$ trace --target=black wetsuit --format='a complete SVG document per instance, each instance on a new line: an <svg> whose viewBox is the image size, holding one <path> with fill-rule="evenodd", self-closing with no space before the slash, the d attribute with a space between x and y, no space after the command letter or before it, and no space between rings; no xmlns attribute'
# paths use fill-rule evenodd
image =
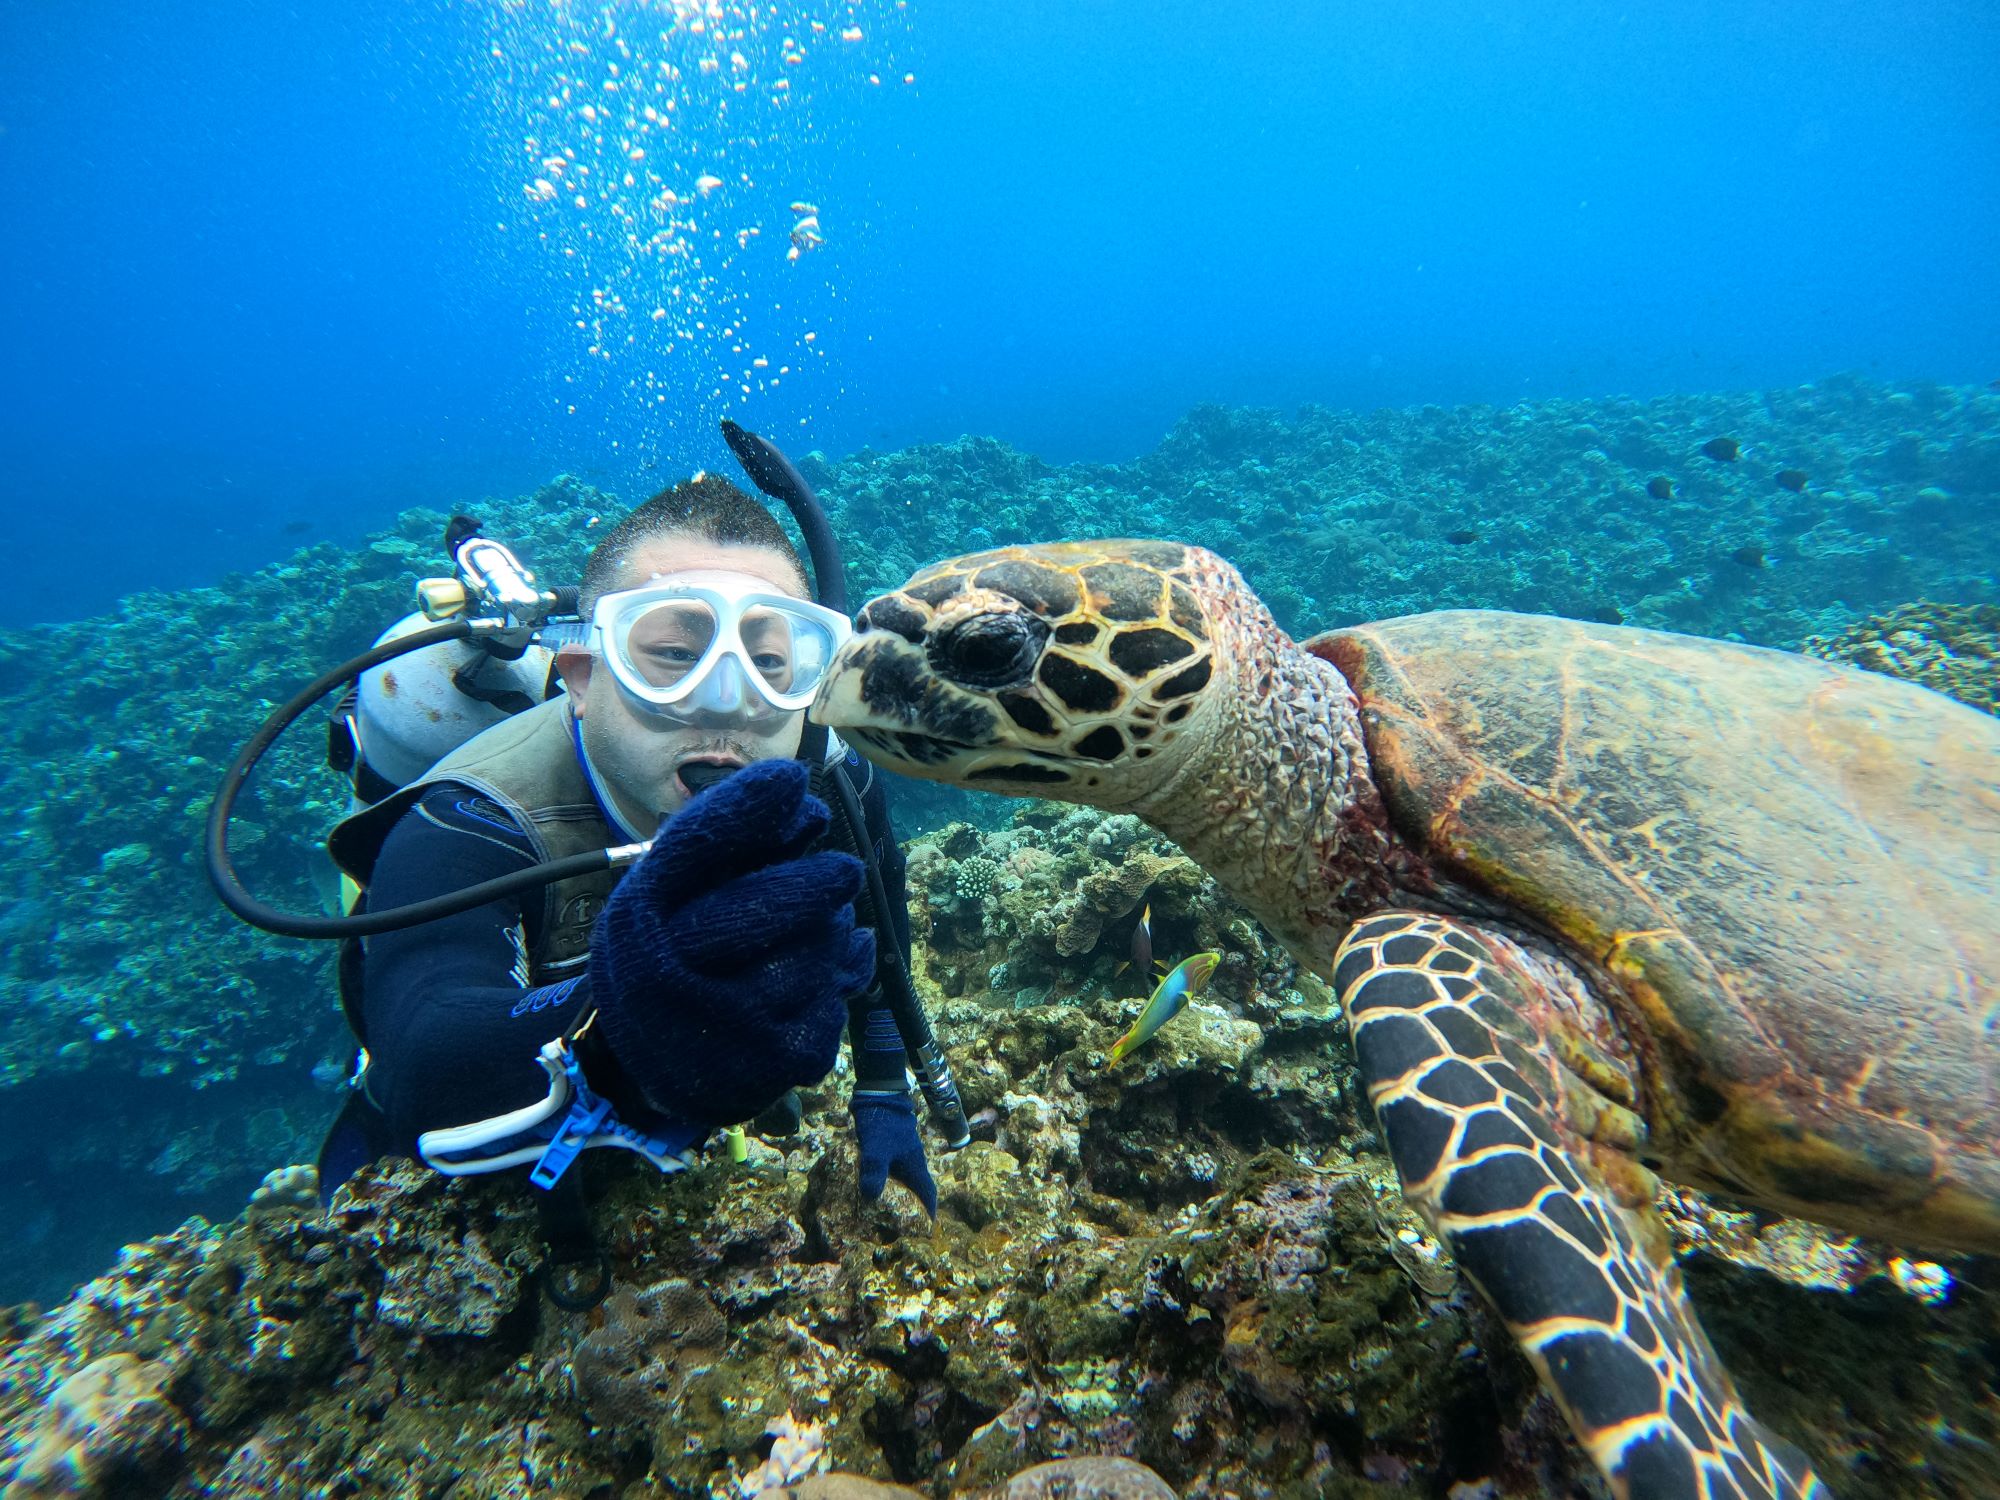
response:
<svg viewBox="0 0 2000 1500"><path fill-rule="evenodd" d="M549 1082L536 1060L541 1045L570 1027L590 1006L587 973L534 989L526 988L527 954L537 951L542 902L509 897L439 920L365 939L361 968L361 1032L371 1057L367 1093L381 1113L379 1147L414 1156L416 1137L423 1131L484 1120L545 1098ZM527 839L504 810L469 787L447 781L436 784L394 825L376 861L366 898L373 910L396 907L517 871L534 861ZM858 1086L892 1090L906 1088L904 1051L892 1017L877 988L852 1008L850 1031ZM875 847L898 941L907 962L909 939L903 857L892 833L882 784L850 753L849 773L866 784L862 799L868 839ZM679 1122L652 1109L592 1027L576 1044L586 1079L626 1123L649 1132Z"/></svg>

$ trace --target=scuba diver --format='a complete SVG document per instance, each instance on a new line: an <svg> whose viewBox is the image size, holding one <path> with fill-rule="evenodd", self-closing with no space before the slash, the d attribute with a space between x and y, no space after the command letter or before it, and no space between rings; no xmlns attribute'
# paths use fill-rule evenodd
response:
<svg viewBox="0 0 2000 1500"><path fill-rule="evenodd" d="M904 866L877 773L804 716L850 623L842 611L815 601L800 556L766 507L720 477L705 473L653 497L612 528L592 553L576 596L543 594L535 630L428 647L404 663L392 629L336 713L334 758L370 802L334 828L327 848L360 894L345 918L288 917L256 902L237 882L224 841L230 805L262 750L339 676L330 672L273 716L227 777L210 818L209 873L233 911L271 930L342 938L342 1004L363 1048L345 1104L320 1154L322 1194L380 1155L410 1154L453 1176L531 1166L557 1262L596 1262L601 1275L579 1304L600 1298L609 1278L589 1234L573 1159L588 1146L624 1147L673 1172L718 1128L753 1120L774 1135L797 1125L795 1091L830 1074L845 1030L853 1052L852 1116L866 1198L899 1180L935 1215L937 1198L905 1072L913 1064L952 1149L968 1139L955 1089L909 984ZM799 512L821 588L843 603L836 550L804 482L774 448L730 423L724 430L755 481ZM470 578L492 544L457 522L446 540ZM459 715L442 715L424 694L451 660ZM459 737L483 719L490 724L427 766L438 732ZM513 595L533 599L532 576L514 564Z"/></svg>

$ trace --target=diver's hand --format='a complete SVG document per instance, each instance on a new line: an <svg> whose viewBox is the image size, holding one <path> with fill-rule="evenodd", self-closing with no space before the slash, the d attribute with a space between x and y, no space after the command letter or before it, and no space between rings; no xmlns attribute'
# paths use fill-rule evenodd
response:
<svg viewBox="0 0 2000 1500"><path fill-rule="evenodd" d="M912 1100L907 1093L855 1092L851 1103L860 1161L860 1190L866 1201L878 1200L891 1176L905 1185L919 1198L931 1218L936 1218L938 1194L922 1145Z"/></svg>
<svg viewBox="0 0 2000 1500"><path fill-rule="evenodd" d="M698 795L662 827L652 848L616 887L594 930L589 963L591 993L608 1046L620 1066L653 1107L690 1120L719 1125L749 1119L794 1086L816 1083L833 1068L851 996L865 990L874 972L874 935L857 927L853 902L864 878L860 861L840 851L806 852L829 824L828 807L808 792L808 770L795 760L769 760L746 767Z"/></svg>

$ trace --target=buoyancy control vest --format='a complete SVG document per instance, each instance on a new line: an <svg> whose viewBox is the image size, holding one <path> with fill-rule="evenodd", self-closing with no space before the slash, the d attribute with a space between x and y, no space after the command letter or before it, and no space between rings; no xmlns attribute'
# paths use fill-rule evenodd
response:
<svg viewBox="0 0 2000 1500"><path fill-rule="evenodd" d="M361 889L363 903L378 857L396 823L440 783L464 786L490 801L523 831L538 863L619 843L576 760L568 699L559 695L477 734L415 781L343 820L329 834L328 849L337 866ZM538 914L525 920L529 989L556 983L579 972L587 963L594 924L623 870L604 870L551 883L542 889ZM343 940L338 979L343 1010L357 1039L366 1046L361 990L362 938ZM894 844L891 830L875 826L869 792L874 769L861 762L864 778L858 793L866 827L856 830L861 854L873 845L878 858ZM878 929L878 943L907 943L907 926L863 901L860 918ZM826 797L822 771L813 775L814 794ZM846 754L835 742L833 754Z"/></svg>
<svg viewBox="0 0 2000 1500"><path fill-rule="evenodd" d="M605 820L574 754L568 699L557 696L486 729L444 757L423 776L343 820L329 833L328 848L336 864L366 893L378 857L395 823L441 782L464 786L495 803L523 832L537 862L545 862L621 842ZM585 964L594 923L622 871L604 870L543 886L537 918L523 922L530 937L528 988L567 978ZM341 999L351 1027L364 1045L359 983L361 939L343 942L340 969Z"/></svg>

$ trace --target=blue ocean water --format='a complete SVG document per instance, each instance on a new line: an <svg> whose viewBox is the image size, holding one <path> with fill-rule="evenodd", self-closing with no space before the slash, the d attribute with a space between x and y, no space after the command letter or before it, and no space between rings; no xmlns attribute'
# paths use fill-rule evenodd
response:
<svg viewBox="0 0 2000 1500"><path fill-rule="evenodd" d="M730 60L704 75L666 4L44 5L0 7L0 164L11 187L0 256L0 494L15 542L0 617L8 624L92 614L135 586L200 584L321 537L352 540L406 508L522 493L566 470L635 500L662 478L721 458L713 419L727 411L797 448L842 454L983 433L1055 461L1136 457L1197 402L1348 407L1763 388L1851 369L1886 379L1982 383L1995 375L2000 237L2000 17L1978 4L1279 4L1234 11L1196 3L780 4L731 21ZM818 210L805 252L789 260L796 202Z"/></svg>
<svg viewBox="0 0 2000 1500"><path fill-rule="evenodd" d="M19 1439L25 1411L69 1417L100 1377L65 1331L131 1312L126 1339L205 1430L161 1429L148 1461L185 1462L181 1493L277 1493L281 1406L375 1364L416 1416L375 1447L383 1402L313 1419L322 1467L437 1472L460 1462L437 1435L455 1426L505 1478L535 1482L545 1427L579 1431L574 1389L517 1392L519 1454L452 1406L473 1379L432 1400L432 1333L448 1365L480 1328L483 1262L478 1222L452 1220L411 1343L305 1269L335 1256L287 1203L296 1172L264 1180L270 1220L203 1266L269 1169L310 1159L353 1065L330 947L252 933L219 911L201 874L202 820L222 766L270 703L406 608L410 576L438 563L436 519L413 511L479 510L553 579L572 576L618 504L727 464L719 418L778 439L828 496L857 595L947 552L1091 529L1152 529L1202 542L1237 562L1287 629L1465 604L1815 648L1864 616L1865 652L1826 650L1993 704L2000 537L2000 19L1988 6L1178 0L0 0L0 1488L39 1462ZM1708 1252L1689 1261L1703 1310L1756 1395L1882 1490L1987 1494L1995 1433L1990 1262L1904 1263L1893 1291L1817 1304L1735 1283ZM1116 998L1092 976L1134 954L1130 912L1041 964L1012 923L1077 853L1131 863L1137 832L929 784L897 788L945 1039L968 1042L1008 1011ZM1218 1135L1211 1077L1155 1129L1137 1112L1049 1155L1080 1096L1054 1069L985 1108L982 1140L1081 1195L1050 1216L1124 1239L1137 1223L1205 1204L1245 1157L1315 1142L1271 1101L1352 1109L1320 1072L1297 1072ZM322 854L349 787L322 765L316 717L271 756L238 809L233 850L257 894L296 911L339 901ZM1463 1342L1383 1334L1307 1426L1331 1460L1386 1484L1414 1472L1344 1385L1393 1344L1462 1369ZM1006 1380L941 1401L921 1345L908 1413L871 1385L868 1440L1015 1430L981 1403ZM1419 1448L1461 1449L1417 1477L1436 1492L1484 1493L1482 1449L1504 1445L1478 1400L1424 1417ZM1112 1417L1082 1445L1124 1449L1116 1357L1017 1378ZM1165 944L1196 931L1197 901L1128 891ZM1285 1363L1225 1359L1253 1399L1288 1401ZM252 1409L231 1407L241 1346L274 1376ZM175 1323L185 1300L241 1327L214 1345ZM1045 1258L1014 1282L1038 1301L1080 1279ZM362 1282L406 1274L345 1222ZM244 1242L294 1243L298 1262L245 1269ZM649 1275L675 1268L643 1234L616 1252ZM732 1305L763 1337L798 1304ZM1268 1022L1290 969L1260 966ZM120 1284L41 1319L92 1277ZM1308 1027L1264 1056L1293 1067Z"/></svg>

